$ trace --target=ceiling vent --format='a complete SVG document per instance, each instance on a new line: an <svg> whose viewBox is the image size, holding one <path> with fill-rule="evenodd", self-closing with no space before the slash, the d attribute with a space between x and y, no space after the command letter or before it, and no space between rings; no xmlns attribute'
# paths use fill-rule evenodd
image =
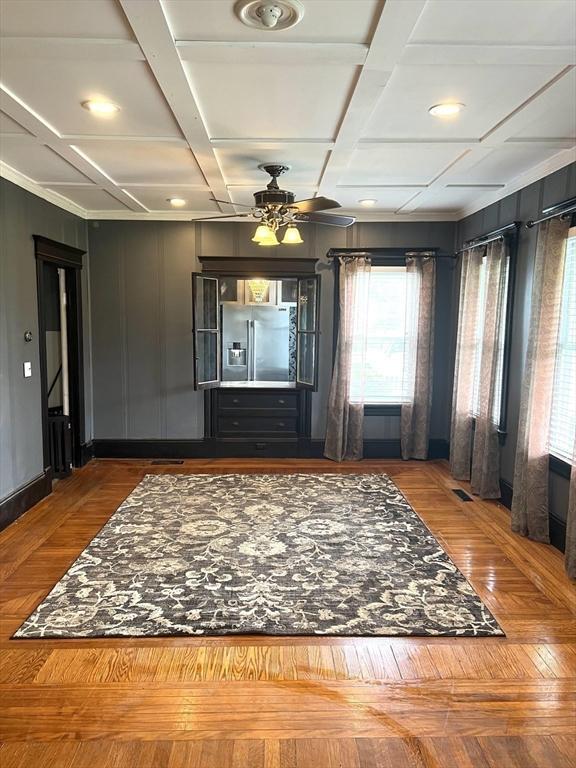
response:
<svg viewBox="0 0 576 768"><path fill-rule="evenodd" d="M245 25L267 31L275 31L287 29L299 23L304 15L304 6L297 0L274 0L270 2L263 0L240 0L235 7L236 14Z"/></svg>

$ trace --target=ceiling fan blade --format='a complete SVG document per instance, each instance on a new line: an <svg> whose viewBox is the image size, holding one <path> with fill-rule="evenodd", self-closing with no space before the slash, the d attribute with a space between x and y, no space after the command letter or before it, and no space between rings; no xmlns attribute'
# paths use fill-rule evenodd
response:
<svg viewBox="0 0 576 768"><path fill-rule="evenodd" d="M314 213L296 214L294 218L298 221L343 227L351 226L356 221L355 217L349 216L326 214L319 212Z"/></svg>
<svg viewBox="0 0 576 768"><path fill-rule="evenodd" d="M214 202L219 203L241 207L249 208L253 208L255 206L251 206L244 204L237 203L229 201L225 201L214 198L209 198L210 200Z"/></svg>
<svg viewBox="0 0 576 768"><path fill-rule="evenodd" d="M341 207L341 205L336 201L321 196L313 198L297 201L293 203L290 207L296 207L299 213L308 213Z"/></svg>
<svg viewBox="0 0 576 768"><path fill-rule="evenodd" d="M195 221L206 221L218 219L225 219L243 217L252 217L252 214L246 213L232 213L227 215L221 215L208 217L196 218L190 220Z"/></svg>

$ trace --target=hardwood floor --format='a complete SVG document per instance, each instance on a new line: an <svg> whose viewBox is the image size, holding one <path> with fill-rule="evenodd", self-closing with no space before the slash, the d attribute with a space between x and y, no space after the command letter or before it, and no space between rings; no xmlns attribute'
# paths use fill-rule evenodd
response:
<svg viewBox="0 0 576 768"><path fill-rule="evenodd" d="M0 570L2 621L0 629L0 693L2 704L0 764L3 768L413 768L568 768L576 763L575 725L576 653L575 590L564 574L561 554L551 547L520 539L509 531L509 512L493 502L462 503L450 490L454 486L443 462L366 461L342 466L326 461L190 460L179 466L152 466L150 462L96 460L57 485L55 492L0 535ZM498 619L507 638L426 638L218 637L79 640L10 640L10 636L56 582L145 473L156 472L388 472Z"/></svg>

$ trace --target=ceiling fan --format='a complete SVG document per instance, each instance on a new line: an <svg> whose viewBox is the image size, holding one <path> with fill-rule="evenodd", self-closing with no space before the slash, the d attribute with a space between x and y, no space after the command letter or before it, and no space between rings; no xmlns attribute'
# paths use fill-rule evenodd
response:
<svg viewBox="0 0 576 768"><path fill-rule="evenodd" d="M322 196L298 201L294 200L294 193L279 188L277 180L280 175L289 170L289 166L278 164L260 164L259 168L270 175L271 179L265 190L254 193L255 202L254 206L232 203L211 198L214 202L250 208L250 213L234 213L195 220L199 221L243 217L252 217L259 223L252 240L262 246L271 246L280 244L276 234L279 228L286 227L282 242L284 244L295 244L303 242L296 223L305 222L342 227L348 227L355 222L355 217L323 213L326 209L340 208L340 203Z"/></svg>

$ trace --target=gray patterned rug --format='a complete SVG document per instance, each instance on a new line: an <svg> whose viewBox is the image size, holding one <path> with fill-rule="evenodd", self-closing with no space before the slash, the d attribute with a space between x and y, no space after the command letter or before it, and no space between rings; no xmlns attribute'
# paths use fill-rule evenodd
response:
<svg viewBox="0 0 576 768"><path fill-rule="evenodd" d="M165 475L146 475L50 593L15 634L15 638L209 635L262 633L274 635L434 635L483 636L504 634L494 618L387 475L298 474L284 475Z"/></svg>

